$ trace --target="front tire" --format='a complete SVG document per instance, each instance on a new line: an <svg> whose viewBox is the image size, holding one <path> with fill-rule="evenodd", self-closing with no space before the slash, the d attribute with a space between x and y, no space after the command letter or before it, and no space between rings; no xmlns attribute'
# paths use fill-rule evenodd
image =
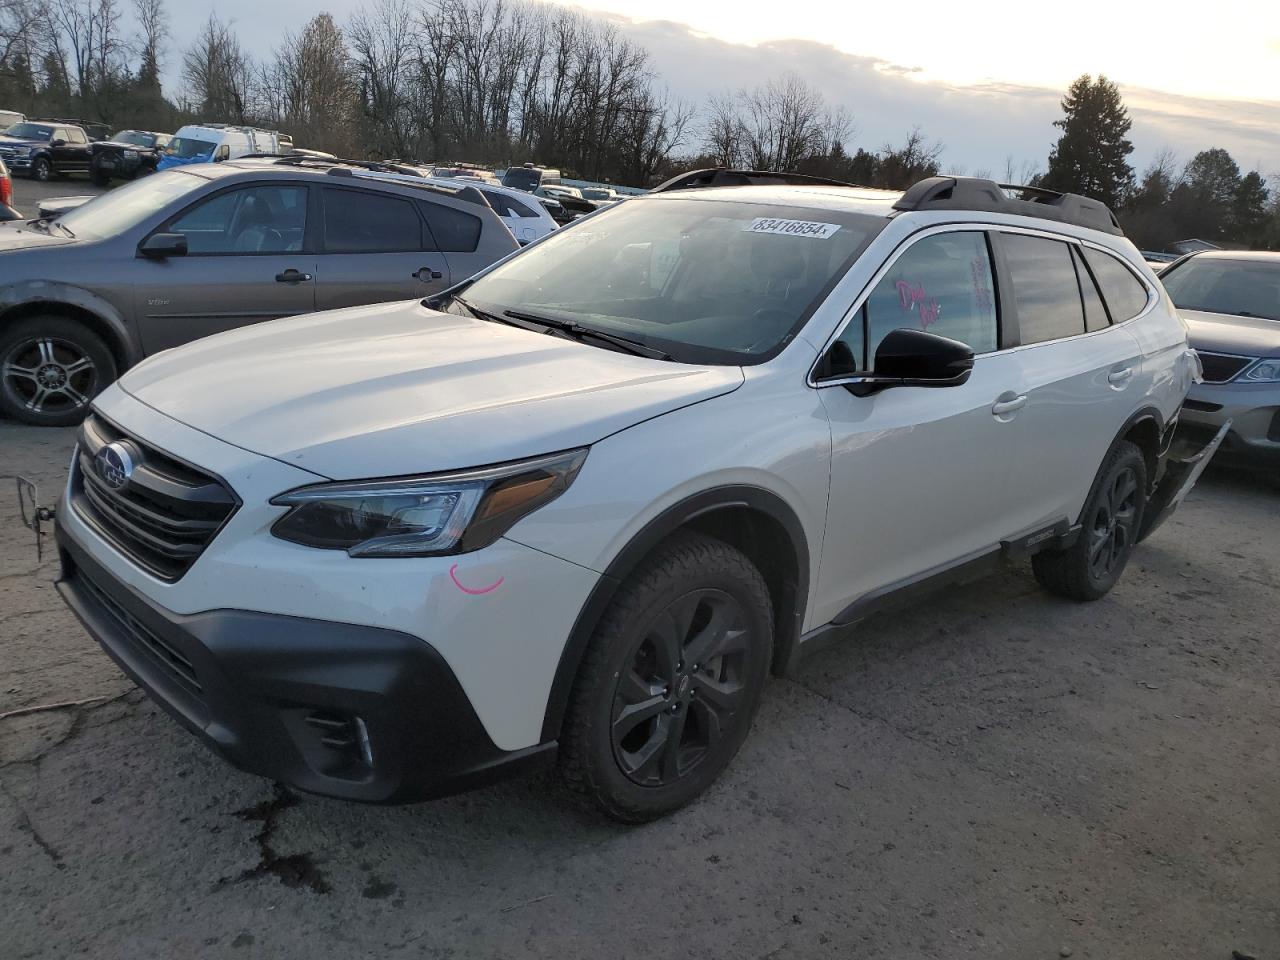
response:
<svg viewBox="0 0 1280 960"><path fill-rule="evenodd" d="M1148 485L1146 460L1139 448L1129 441L1123 441L1112 449L1099 471L1081 516L1081 530L1075 543L1067 550L1042 552L1032 557L1033 572L1039 583L1053 594L1085 602L1099 599L1111 590L1124 570L1137 540L1146 506Z"/></svg>
<svg viewBox="0 0 1280 960"><path fill-rule="evenodd" d="M41 426L64 426L78 424L88 412L90 401L117 377L117 368L111 352L102 339L75 320L57 315L37 315L0 329L0 413L30 424Z"/></svg>
<svg viewBox="0 0 1280 960"><path fill-rule="evenodd" d="M661 546L622 584L592 637L575 682L560 744L560 768L567 785L611 818L628 823L648 822L678 809L704 792L736 755L750 728L771 663L773 635L772 610L768 589L759 571L744 554L722 541L700 534L682 534Z"/></svg>
<svg viewBox="0 0 1280 960"><path fill-rule="evenodd" d="M52 168L48 159L43 157L38 157L32 162L31 169L31 178L39 182L48 182L52 174Z"/></svg>
<svg viewBox="0 0 1280 960"><path fill-rule="evenodd" d="M101 168L95 166L90 169L89 177L91 182L96 186L101 187L109 187L111 180L110 175L101 170Z"/></svg>

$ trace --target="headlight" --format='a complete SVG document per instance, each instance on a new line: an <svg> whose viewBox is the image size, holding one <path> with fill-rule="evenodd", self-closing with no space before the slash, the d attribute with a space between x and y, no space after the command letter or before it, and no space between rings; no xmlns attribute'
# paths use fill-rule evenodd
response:
<svg viewBox="0 0 1280 960"><path fill-rule="evenodd" d="M1246 381L1261 382L1280 382L1280 358L1264 359L1258 361L1245 371L1241 379Z"/></svg>
<svg viewBox="0 0 1280 960"><path fill-rule="evenodd" d="M559 496L569 487L586 458L586 448L486 469L431 476L317 485L301 488L274 498L270 503L293 508L272 526L273 535L299 544L326 549L345 549L351 557L397 557L465 553L488 546L529 513Z"/></svg>

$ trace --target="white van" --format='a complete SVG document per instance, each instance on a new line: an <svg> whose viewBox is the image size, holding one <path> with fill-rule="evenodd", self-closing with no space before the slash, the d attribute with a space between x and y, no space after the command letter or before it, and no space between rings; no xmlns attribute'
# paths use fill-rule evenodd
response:
<svg viewBox="0 0 1280 960"><path fill-rule="evenodd" d="M258 153L278 154L282 152L280 135L276 132L257 128L219 124L184 125L173 137L159 162L157 169L162 170L193 163L218 162Z"/></svg>

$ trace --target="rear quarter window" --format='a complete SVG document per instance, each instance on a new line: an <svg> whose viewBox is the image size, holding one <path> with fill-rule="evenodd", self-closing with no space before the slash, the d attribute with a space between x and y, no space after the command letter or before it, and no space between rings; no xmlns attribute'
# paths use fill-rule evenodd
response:
<svg viewBox="0 0 1280 960"><path fill-rule="evenodd" d="M477 249L482 229L482 222L479 218L440 204L427 201L418 201L419 208L426 220L430 231L440 252L473 252Z"/></svg>
<svg viewBox="0 0 1280 960"><path fill-rule="evenodd" d="M1123 262L1113 255L1091 248L1084 248L1084 256L1095 276L1111 314L1112 322L1119 323L1137 316L1146 307L1148 300L1148 289Z"/></svg>

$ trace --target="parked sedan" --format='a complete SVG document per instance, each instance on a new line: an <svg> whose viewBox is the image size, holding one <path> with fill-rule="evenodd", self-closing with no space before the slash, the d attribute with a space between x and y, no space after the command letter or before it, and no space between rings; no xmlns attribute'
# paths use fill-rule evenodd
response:
<svg viewBox="0 0 1280 960"><path fill-rule="evenodd" d="M1280 253L1211 251L1188 256L1164 271L1160 277L1188 329L1188 339L1201 358L1204 382L1193 387L1184 407L1182 421L1208 434L1230 418L1233 426L1222 446L1221 456L1247 465L1280 467Z"/></svg>
<svg viewBox="0 0 1280 960"><path fill-rule="evenodd" d="M81 420L91 399L123 370L147 355L223 330L284 316L435 294L517 249L513 235L472 185L451 187L322 162L246 161L186 166L127 184L55 219L0 226L0 412L39 425L66 425Z"/></svg>

